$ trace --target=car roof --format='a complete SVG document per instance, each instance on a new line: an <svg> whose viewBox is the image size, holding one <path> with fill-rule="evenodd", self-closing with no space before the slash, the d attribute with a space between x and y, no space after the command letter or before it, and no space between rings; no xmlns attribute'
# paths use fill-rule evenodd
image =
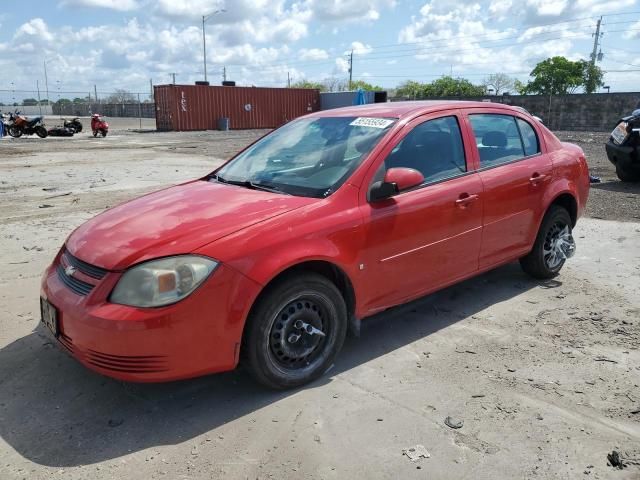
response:
<svg viewBox="0 0 640 480"><path fill-rule="evenodd" d="M507 111L513 111L513 107L499 103L475 101L443 100L424 100L420 101L409 101L378 103L338 108L316 112L310 115L313 117L362 116L371 117L388 117L401 119L429 113L447 109L470 108L492 108L503 109Z"/></svg>

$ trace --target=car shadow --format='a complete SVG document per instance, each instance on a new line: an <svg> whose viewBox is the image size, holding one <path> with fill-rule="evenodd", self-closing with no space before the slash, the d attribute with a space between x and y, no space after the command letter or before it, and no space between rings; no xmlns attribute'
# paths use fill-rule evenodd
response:
<svg viewBox="0 0 640 480"><path fill-rule="evenodd" d="M260 387L242 370L185 381L162 384L128 384L100 376L84 368L55 345L41 327L0 350L0 437L23 457L40 465L64 467L92 464L156 446L181 443L290 396L297 391L271 391ZM523 273L517 264L510 264L413 302L376 315L363 321L360 338L349 337L333 368L325 377L303 388L316 389L331 382L332 377L432 334L499 302L512 298L541 285ZM550 289L560 286L562 282L556 280L542 284Z"/></svg>
<svg viewBox="0 0 640 480"><path fill-rule="evenodd" d="M611 181L591 184L592 189L608 191L626 193L636 194L640 194L640 182L633 183L631 182L624 182L617 180Z"/></svg>

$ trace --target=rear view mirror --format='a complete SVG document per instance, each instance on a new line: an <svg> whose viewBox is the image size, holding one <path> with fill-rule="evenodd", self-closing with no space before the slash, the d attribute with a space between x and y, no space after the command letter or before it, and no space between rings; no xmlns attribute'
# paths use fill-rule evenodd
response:
<svg viewBox="0 0 640 480"><path fill-rule="evenodd" d="M424 176L418 171L414 169L403 167L389 168L385 175L384 180L373 183L369 195L370 201L379 201L390 197L395 194L422 184L424 181Z"/></svg>

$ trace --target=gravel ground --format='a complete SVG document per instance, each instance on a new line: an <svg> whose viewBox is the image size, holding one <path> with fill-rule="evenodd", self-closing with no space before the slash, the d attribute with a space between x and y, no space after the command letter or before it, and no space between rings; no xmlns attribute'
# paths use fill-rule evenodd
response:
<svg viewBox="0 0 640 480"><path fill-rule="evenodd" d="M531 280L514 263L365 321L361 338L350 338L334 367L324 378L305 388L282 393L262 390L242 371L161 385L125 384L91 373L65 354L39 325L38 299L40 275L71 230L103 209L147 191L206 174L232 153L265 132L259 131L133 134L120 129L137 127L114 119L110 135L103 140L90 137L0 140L0 350L0 479L209 479L213 478L336 479L459 478L640 479L640 298L640 223L637 219L638 189L623 190L604 154L602 134L560 132L560 137L583 146L593 172L605 181L592 189L588 212L594 218L582 218L574 232L579 250L556 279L544 283ZM607 452L619 451L628 468L618 471L607 465ZM430 456L411 461L408 455L422 451L421 444ZM460 430L445 425L445 417L462 422Z"/></svg>
<svg viewBox="0 0 640 480"><path fill-rule="evenodd" d="M601 178L601 183L592 185L586 215L595 218L626 221L640 221L640 183L625 183L620 181L616 175L614 166L608 160L603 146L609 137L609 133L573 132L561 131L556 133L560 140L570 142L578 145L584 150L590 169L591 174Z"/></svg>

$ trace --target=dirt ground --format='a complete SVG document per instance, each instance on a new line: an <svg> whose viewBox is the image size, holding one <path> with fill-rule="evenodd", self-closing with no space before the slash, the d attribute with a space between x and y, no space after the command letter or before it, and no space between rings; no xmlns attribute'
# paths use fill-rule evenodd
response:
<svg viewBox="0 0 640 480"><path fill-rule="evenodd" d="M593 173L604 180L592 189L587 218L581 219L575 231L578 251L554 281L533 282L514 263L365 321L361 338L349 338L333 369L322 379L303 389L277 393L257 387L244 370L158 386L121 383L90 372L64 353L39 325L38 301L40 274L73 228L105 208L145 192L202 175L263 132L132 133L121 129L139 127L112 119L112 130L106 139L95 139L84 133L73 138L0 140L0 473L0 479L155 479L268 478L357 479L640 478L640 190L619 183L603 152L603 134L560 132L560 136L584 147ZM618 471L607 465L607 452L619 451L628 467ZM402 452L422 444L430 456L413 462ZM443 423L447 415L463 422L462 429L452 429Z"/></svg>

